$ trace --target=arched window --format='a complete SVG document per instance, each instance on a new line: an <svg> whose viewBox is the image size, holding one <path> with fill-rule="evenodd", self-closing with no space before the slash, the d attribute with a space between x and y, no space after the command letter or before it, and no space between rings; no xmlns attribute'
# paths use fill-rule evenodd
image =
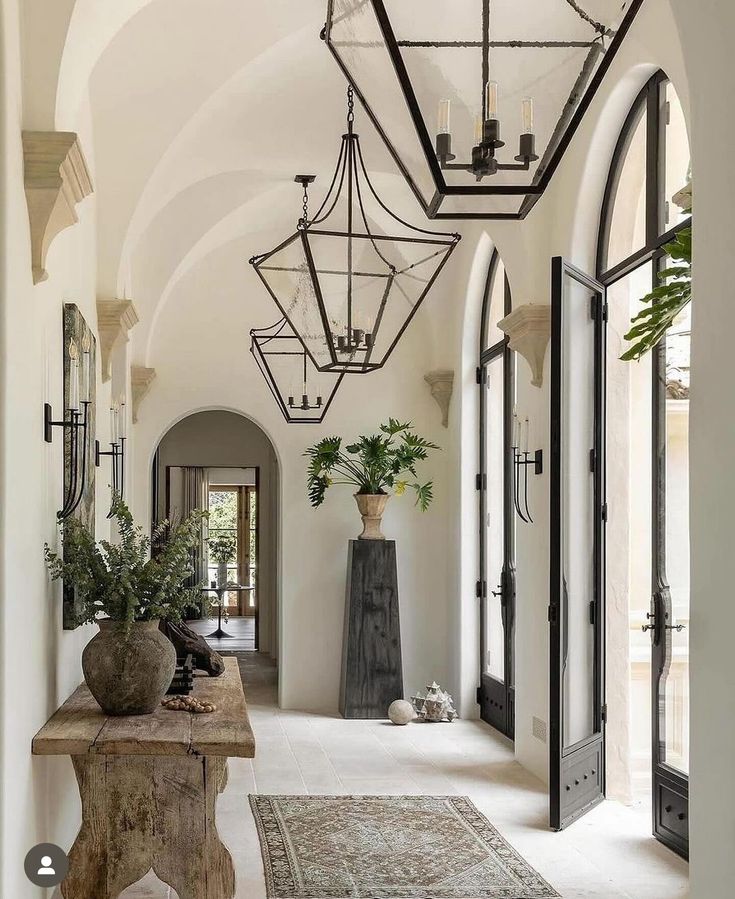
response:
<svg viewBox="0 0 735 899"><path fill-rule="evenodd" d="M652 775L655 836L684 856L687 852L688 740L688 649L689 591L688 438L690 310L683 313L655 349L638 364L616 361L625 348L622 336L629 328L631 318L643 308L639 301L659 284L659 273L669 265L665 247L678 231L691 224L686 210L690 193L689 148L683 110L673 87L664 73L658 72L643 88L629 113L615 149L604 196L597 254L597 278L606 286L609 319L608 370L608 494L626 509L607 526L610 546L614 527L629 529L626 572L609 554L608 578L618 578L616 595L628 597L628 615L620 627L629 631L631 728L629 752L633 783ZM649 746L654 747L649 770L635 770L635 759L644 756ZM650 723L639 712L651 694L653 698ZM642 676L636 681L636 665Z"/></svg>
<svg viewBox="0 0 735 899"><path fill-rule="evenodd" d="M477 378L480 389L480 470L478 481L480 496L480 578L478 582L478 596L481 600L480 685L478 695L482 718L511 739L514 733L513 643L515 608L514 527L512 509L512 462L509 448L514 397L513 355L497 323L511 311L511 297L507 275L499 254L495 249L489 267L483 303Z"/></svg>

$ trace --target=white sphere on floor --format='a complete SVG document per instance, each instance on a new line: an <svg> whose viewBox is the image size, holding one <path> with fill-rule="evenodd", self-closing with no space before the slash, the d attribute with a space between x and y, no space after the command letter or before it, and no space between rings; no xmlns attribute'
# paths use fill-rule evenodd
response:
<svg viewBox="0 0 735 899"><path fill-rule="evenodd" d="M412 705L409 701L402 699L397 699L390 704L388 711L388 716L392 723L396 725L406 725L414 719L415 715L415 711Z"/></svg>

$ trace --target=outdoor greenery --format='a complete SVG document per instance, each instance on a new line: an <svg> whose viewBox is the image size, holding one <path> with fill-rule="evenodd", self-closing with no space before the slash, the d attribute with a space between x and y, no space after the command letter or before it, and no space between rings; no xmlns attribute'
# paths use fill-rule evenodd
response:
<svg viewBox="0 0 735 899"><path fill-rule="evenodd" d="M433 485L431 481L422 484L417 481L417 465L427 459L430 450L439 450L438 446L415 434L412 423L402 423L392 418L380 427L380 433L369 436L361 436L357 442L343 447L341 437L327 437L308 449L303 454L310 459L308 470L308 490L310 503L316 508L323 503L328 486L339 484L357 487L357 493L370 495L385 494L392 490L395 495L402 495L408 486L416 492L416 503L425 512L433 498Z"/></svg>
<svg viewBox="0 0 735 899"><path fill-rule="evenodd" d="M236 558L237 548L237 540L235 534L222 533L207 540L209 558L220 564L232 561Z"/></svg>
<svg viewBox="0 0 735 899"><path fill-rule="evenodd" d="M77 518L67 518L62 526L63 552L57 555L46 543L45 556L52 580L63 579L65 585L75 588L80 603L76 625L93 622L100 616L127 623L161 618L178 621L187 607L201 600L197 590L184 588L183 583L193 574L192 551L199 545L205 512L195 511L186 519L175 525L167 521L161 522L150 537L145 535L142 528L135 525L128 507L118 495L113 498L112 513L117 523L120 538L117 544L104 540L96 542L93 536ZM150 555L151 543L157 548L154 557Z"/></svg>
<svg viewBox="0 0 735 899"><path fill-rule="evenodd" d="M639 360L656 345L666 333L676 318L691 300L692 229L691 225L678 232L673 241L663 247L665 251L671 259L676 264L659 272L658 276L659 286L640 300L646 307L631 320L632 327L625 335L625 339L633 344L620 358L625 361Z"/></svg>

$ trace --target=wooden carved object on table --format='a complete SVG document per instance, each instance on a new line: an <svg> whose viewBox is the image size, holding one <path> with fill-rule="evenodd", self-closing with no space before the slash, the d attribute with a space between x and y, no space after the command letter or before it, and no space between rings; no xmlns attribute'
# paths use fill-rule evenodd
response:
<svg viewBox="0 0 735 899"><path fill-rule="evenodd" d="M183 622L169 622L161 621L160 628L174 645L178 656L192 655L194 662L194 667L205 671L211 676L219 676L224 672L225 668L222 656L210 647L201 635L197 634Z"/></svg>

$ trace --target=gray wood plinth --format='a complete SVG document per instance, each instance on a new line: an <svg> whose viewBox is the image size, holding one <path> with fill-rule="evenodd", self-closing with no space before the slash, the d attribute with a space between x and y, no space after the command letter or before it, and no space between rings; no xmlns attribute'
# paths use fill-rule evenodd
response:
<svg viewBox="0 0 735 899"><path fill-rule="evenodd" d="M344 718L384 719L391 702L404 696L403 687L398 590L395 541L353 540L349 542L340 701L340 711Z"/></svg>

